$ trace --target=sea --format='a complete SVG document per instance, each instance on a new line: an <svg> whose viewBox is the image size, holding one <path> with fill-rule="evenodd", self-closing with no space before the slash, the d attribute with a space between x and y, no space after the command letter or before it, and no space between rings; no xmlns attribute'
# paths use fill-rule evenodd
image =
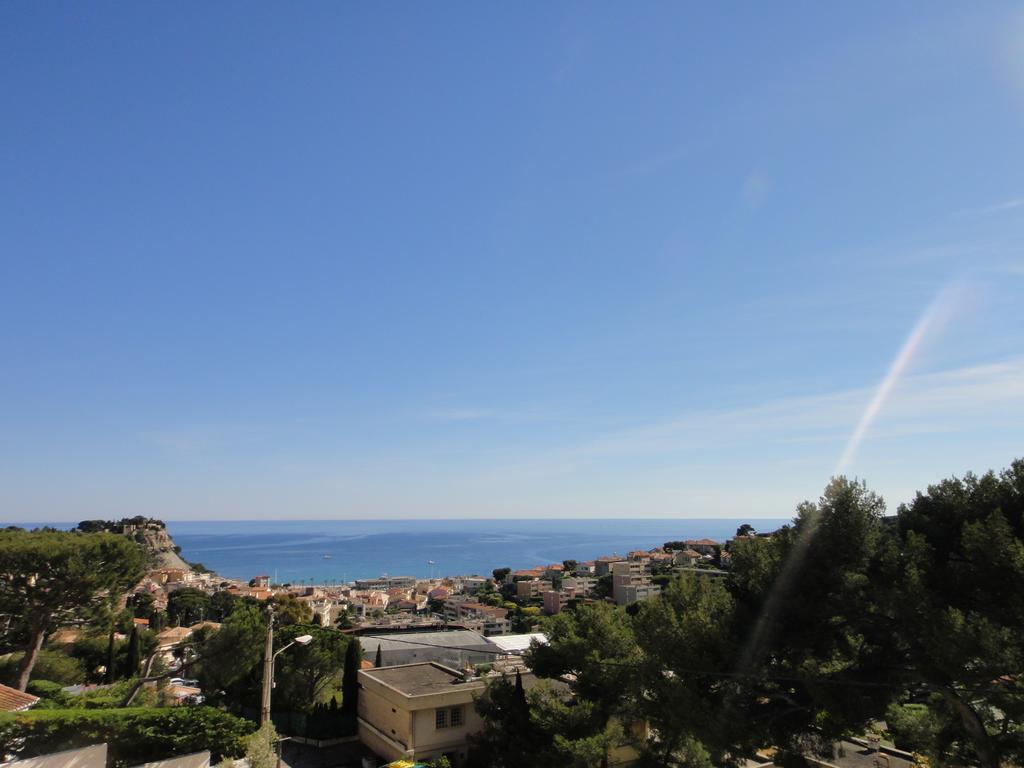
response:
<svg viewBox="0 0 1024 768"><path fill-rule="evenodd" d="M464 575L490 575L494 568L524 569L573 559L583 561L606 555L624 555L631 550L648 550L673 540L708 538L723 542L733 536L740 525L748 521L759 531L771 531L789 521L781 519L534 519L336 520L166 521L167 529L186 561L202 564L223 577L246 580L265 573L276 583L333 584L385 575L425 577ZM27 528L49 525L69 529L74 523L19 523Z"/></svg>
<svg viewBox="0 0 1024 768"><path fill-rule="evenodd" d="M749 522L762 532L776 529L787 520L695 519L556 519L450 520L361 520L186 522L167 522L168 530L187 562L198 562L228 578L247 579L266 573L277 583L331 584L384 575L426 577L449 575L489 575L497 567L520 569L570 560L585 560L659 546L670 540L709 538L720 542L732 537L743 522Z"/></svg>

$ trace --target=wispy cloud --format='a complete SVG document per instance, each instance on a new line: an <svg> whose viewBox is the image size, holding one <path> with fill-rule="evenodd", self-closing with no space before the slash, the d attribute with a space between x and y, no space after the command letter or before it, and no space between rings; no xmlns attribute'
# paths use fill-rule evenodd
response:
<svg viewBox="0 0 1024 768"><path fill-rule="evenodd" d="M713 452L723 450L780 457L793 453L793 444L806 444L822 454L824 464L834 463L876 390L871 386L809 396L773 399L756 405L729 410L694 411L666 421L612 432L532 458L518 467L525 471L569 470L611 459L669 457L679 461L697 460ZM907 376L895 387L877 421L864 435L865 447L861 453L870 454L871 441L947 433L976 433L981 430L1024 427L1024 356L989 364Z"/></svg>
<svg viewBox="0 0 1024 768"><path fill-rule="evenodd" d="M996 214L1024 208L1024 197L1016 197L991 205L983 207L970 209L966 209L955 212L954 216L961 217L982 216Z"/></svg>

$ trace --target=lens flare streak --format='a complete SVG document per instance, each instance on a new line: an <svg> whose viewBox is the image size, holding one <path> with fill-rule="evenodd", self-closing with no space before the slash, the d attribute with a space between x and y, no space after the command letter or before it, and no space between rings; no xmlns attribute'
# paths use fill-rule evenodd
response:
<svg viewBox="0 0 1024 768"><path fill-rule="evenodd" d="M952 285L941 291L924 312L894 359L860 418L846 445L833 475L844 474L849 468L858 449L895 389L922 348L924 341L941 327L949 317L956 303L957 287ZM776 620L776 615L782 599L795 587L802 564L815 536L819 520L813 518L808 520L779 572L739 655L737 667L740 672L748 671L759 655Z"/></svg>
<svg viewBox="0 0 1024 768"><path fill-rule="evenodd" d="M869 404L862 414L841 456L833 475L843 474L847 471L858 449L900 380L904 376L928 335L948 318L954 304L954 290L948 287L936 297L923 314L894 359Z"/></svg>

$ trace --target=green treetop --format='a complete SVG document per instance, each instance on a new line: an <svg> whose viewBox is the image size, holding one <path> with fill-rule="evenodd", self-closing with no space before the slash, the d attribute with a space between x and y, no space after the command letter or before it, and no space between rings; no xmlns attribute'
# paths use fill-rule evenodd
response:
<svg viewBox="0 0 1024 768"><path fill-rule="evenodd" d="M105 533L80 533L49 531L32 532L8 529L0 531L0 613L10 617L13 623L24 627L28 640L17 680L18 690L25 690L38 654L46 634L68 620L84 614L98 601L107 600L136 583L143 575L146 559L140 547L124 537Z"/></svg>

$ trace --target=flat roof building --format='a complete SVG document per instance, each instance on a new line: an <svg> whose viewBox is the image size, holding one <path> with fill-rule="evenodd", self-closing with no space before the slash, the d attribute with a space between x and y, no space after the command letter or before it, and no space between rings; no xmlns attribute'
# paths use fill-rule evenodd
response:
<svg viewBox="0 0 1024 768"><path fill-rule="evenodd" d="M474 698L484 690L485 680L478 677L467 679L457 670L433 662L363 670L359 671L360 693L358 711L359 736L364 745L386 760L404 759L414 761L430 760L445 756L455 768L465 764L468 753L468 736L482 728L482 721L474 707ZM532 684L535 678L527 672L523 677L524 685Z"/></svg>
<svg viewBox="0 0 1024 768"><path fill-rule="evenodd" d="M358 709L358 729L361 742L385 761L405 760L419 763L446 756L454 768L462 768L468 760L469 737L484 727L473 701L483 694L488 684L504 677L511 682L514 678L516 665L483 677L466 677L456 670L437 663L422 663L385 668L364 669L359 672L360 693ZM611 745L604 764L610 766L623 766L634 762L638 754L632 742L647 740L648 734L646 724L626 725L627 737L619 744ZM519 666L523 686L528 689L538 682L533 674ZM549 685L570 697L569 687L556 681L549 681Z"/></svg>
<svg viewBox="0 0 1024 768"><path fill-rule="evenodd" d="M548 639L546 635L542 633L530 633L523 634L499 636L488 638L490 642L504 653L512 655L520 655L528 649L534 640L543 645L548 645Z"/></svg>

